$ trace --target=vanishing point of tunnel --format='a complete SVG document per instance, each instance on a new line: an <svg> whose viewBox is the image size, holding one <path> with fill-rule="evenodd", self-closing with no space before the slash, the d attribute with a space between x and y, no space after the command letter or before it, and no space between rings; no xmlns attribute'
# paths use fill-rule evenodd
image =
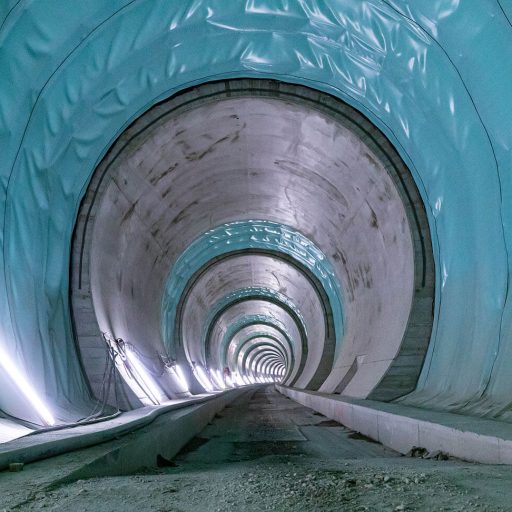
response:
<svg viewBox="0 0 512 512"><path fill-rule="evenodd" d="M512 223L512 93L512 5L509 0L231 0L87 0L1 0L0 13L0 510L181 511L351 511L512 510L512 300Z"/></svg>

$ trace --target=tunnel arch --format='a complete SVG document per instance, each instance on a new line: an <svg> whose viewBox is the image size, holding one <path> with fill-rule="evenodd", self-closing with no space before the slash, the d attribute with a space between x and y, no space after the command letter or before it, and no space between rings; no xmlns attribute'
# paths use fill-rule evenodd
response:
<svg viewBox="0 0 512 512"><path fill-rule="evenodd" d="M83 416L90 408L94 386L83 377L72 340L72 325L68 313L68 248L78 204L93 169L125 128L152 105L189 86L227 77L271 78L316 88L333 95L357 108L384 132L410 168L426 206L432 229L438 273L434 331L422 377L410 403L464 410L464 403L483 414L495 414L509 403L506 357L509 349L508 253L510 234L506 226L508 184L503 175L507 167L506 123L484 98L499 98L507 82L507 73L484 86L448 34L457 34L457 14L466 15L477 24L480 17L495 31L492 40L509 41L502 12L485 7L453 6L443 19L423 6L408 6L406 11L389 2L328 2L313 12L299 2L294 13L304 22L301 30L285 21L280 30L281 54L272 54L263 38L273 32L261 29L261 14L228 5L220 16L213 3L202 2L189 11L186 3L179 11L162 3L135 2L114 8L94 1L63 17L67 20L65 40L49 38L46 45L23 45L26 34L12 29L15 19L35 24L31 34L50 33L60 21L39 6L9 11L4 29L6 51L18 58L16 70L7 65L0 110L11 129L5 131L2 172L5 196L2 273L2 346L31 377L62 421ZM36 422L41 421L4 374L1 409ZM211 76L212 55L195 50L207 48L206 35L216 37L216 70L221 76ZM341 29L366 45L351 47L336 36ZM104 355L104 346L90 340L88 349ZM197 28L201 38L193 39L182 24ZM42 57L35 64L29 49L38 46ZM460 306L468 289L479 290ZM324 389L331 391L340 385L329 380ZM184 44L172 46L177 33ZM150 63L139 57L143 54L154 56ZM268 14L283 14L277 5ZM387 391L381 396L391 398L392 384ZM483 66L483 54L475 56ZM137 41L135 47L122 42ZM39 238L35 231L48 234Z"/></svg>
<svg viewBox="0 0 512 512"><path fill-rule="evenodd" d="M175 332L176 350L183 348L179 345L182 338L182 321L180 321L184 305L186 303L189 291L193 289L194 285L203 274L217 264L227 259L239 257L244 254L268 256L287 263L299 270L310 283L318 298L324 320L325 338L322 356L323 367L316 369L316 374L309 377L309 384L318 387L328 374L331 369L337 347L340 341L343 326L341 301L329 275L329 271L320 270L321 279L316 276L315 271L295 258L291 254L271 249L272 245L268 242L263 242L260 247L254 247L244 250L234 248L221 255L213 257L193 274L188 280L182 292L178 296L180 300L174 299L175 303L172 308L164 301L163 308L171 311L171 319L165 319L164 338L169 337L169 330ZM301 339L303 355L307 357L306 333L302 333ZM259 225L266 226L272 223L255 221L250 223L250 229L259 229ZM300 361L299 374L302 372L306 363L306 359ZM233 241L227 239L228 248L233 245ZM334 315L332 307L333 301L336 306ZM286 226L278 226L278 229L286 230ZM257 240L251 240L256 245L261 245ZM172 280L172 275L167 286L171 286ZM182 275L178 268L175 274ZM294 316L293 309L289 309L290 313ZM232 228L239 227L234 222ZM211 239L216 241L216 233ZM263 249L264 245L268 244L269 248ZM239 223L243 229L243 223ZM219 231L224 230L222 226ZM313 246L313 251L317 250Z"/></svg>
<svg viewBox="0 0 512 512"><path fill-rule="evenodd" d="M257 336L251 335L244 338L237 346L235 350L235 355L232 359L232 364L237 366L243 369L245 365L246 355L249 349L264 343L268 346L275 346L282 355L287 368L293 368L294 358L293 353L290 354L286 349L287 348L278 337L272 335L272 333L268 331L263 331Z"/></svg>
<svg viewBox="0 0 512 512"><path fill-rule="evenodd" d="M283 359L285 355L271 343L262 341L262 342L253 345L247 349L244 353L241 366L242 369L248 369L249 372L252 367L250 361L258 354L263 354L268 353L279 354ZM268 351L262 350L264 347L269 349ZM283 363L286 367L287 362L284 360ZM277 350L277 352L274 351Z"/></svg>
<svg viewBox="0 0 512 512"><path fill-rule="evenodd" d="M272 327L280 333L288 340L295 359L298 364L295 372L295 376L291 382L295 382L300 378L308 357L307 346L308 341L307 332L303 329L301 325L295 322L296 318L290 315L288 311L283 308L282 311L289 317L278 317L279 309L276 311L269 308L276 305L274 303L260 300L256 302L263 306L268 303L265 314L249 314L251 310L244 312L240 322L236 321L232 322L224 334L219 340L217 353L222 365L227 363L229 349L233 344L238 334L246 328L251 326L266 327ZM206 349L206 358L211 360L214 356L211 344L215 341L213 337L217 326L213 325L210 331L210 343ZM292 321L291 329L288 322L284 323L288 319ZM239 305L244 307L243 300ZM298 338L294 335L297 334Z"/></svg>
<svg viewBox="0 0 512 512"><path fill-rule="evenodd" d="M255 349L250 352L247 357L247 362L246 367L249 373L255 377L263 373L261 367L258 366L263 362L263 360L270 357L279 357L276 352L269 348L261 349L262 350Z"/></svg>
<svg viewBox="0 0 512 512"><path fill-rule="evenodd" d="M400 268L403 291L410 287L410 291L402 292L404 305L411 299L408 298L408 294L412 295L412 312L407 311L408 305L400 313L402 320L389 325L402 331L399 337L388 335L388 341L380 343L383 348L389 343L396 348L387 349L389 356L382 354L370 356L368 363L359 364L365 357L356 356L359 366L354 369L356 355L341 355L341 335L343 332L343 312L341 303L347 301L350 303L356 300L355 288L362 285L364 288L372 289L372 278L365 278L362 266L356 271L361 274L349 278L345 266L347 265L347 254L335 252L339 250L339 246L333 245L327 257L322 251L314 246L319 240L317 231L313 244L299 231L273 219L286 219L285 209L282 214L278 212L272 213L270 220L255 220L249 217L247 221L241 221L237 217L224 217L231 222L207 227L211 229L205 232L195 230L195 236L189 238L188 247L181 243L183 253L175 257L175 263L171 264L165 251L159 256L160 247L169 246L163 237L156 245L158 246L157 253L153 249L154 262L158 265L165 261L164 265L171 268L162 305L162 319L164 345L166 340L173 339L169 333L175 333L174 339L181 340L181 321L176 321L175 318L179 319L189 293L206 272L215 272L215 268L226 258L236 258L246 254L267 256L280 259L296 267L299 265L301 272L307 275L321 299L320 302L324 309L326 340L332 339L333 331L337 333L336 349L326 345L321 356L319 353L313 366L309 365L307 381L302 377L307 358L302 357L296 358L300 365L296 377L290 382L293 385L300 379L300 386L325 389L330 386L333 391L345 392L349 384L356 389L355 393L368 393L380 386L379 393L389 399L405 393L405 390L413 390L429 340L432 320L431 311L432 311L433 291L433 255L426 248L429 243L428 223L417 190L404 164L398 172L400 159L374 127L358 113L346 105L321 93L289 84L272 81L244 80L212 83L190 90L155 107L155 112L150 112L141 118L131 130L136 136L127 135L122 141L122 147L127 147L127 139L132 145L126 156L129 160L125 161L124 150L120 153L112 150L117 155L109 159L103 168L99 168L96 181L93 179L89 188L89 199L86 198L83 204L84 215L78 217L82 219L82 225L77 228L81 235L76 238L81 243L81 249L74 252L87 255L87 252L100 262L99 256L93 256L99 250L101 255L101 245L94 241L95 236L104 243L111 237L111 228L101 234L101 224L121 226L124 219L134 214L128 205L122 213L116 212L117 191L114 196L110 191L114 183L118 190L126 189L122 192L126 198L131 194L137 194L137 189L149 190L139 178L133 178L133 174L144 168L140 164L139 148L141 139L145 144L153 144L152 139L157 133L164 133L162 130L168 130L171 125L177 134L185 133L177 128L183 119L194 119L195 113L204 110L205 114L201 114L205 119L212 119L219 113L224 116L224 112L244 112L244 114L229 113L229 119L234 119L239 123L240 115L246 116L242 126L247 127L253 102L264 116L269 114L277 107L289 109L293 116L298 109L304 109L305 104L315 122L324 123L323 128L318 128L320 134L322 129L332 130L334 128L345 134L354 133L345 139L347 144L369 144L375 156L373 160L369 156L368 166L379 166L377 157L388 163L384 164L380 173L375 175L380 177L371 179L372 186L380 187L375 180L383 178L386 184L382 193L389 195L390 204L397 205L389 208L388 215L399 215L401 222L395 224L397 229L393 242L401 239L411 241L405 242L410 248L399 265L405 264L404 268L410 268L409 277L404 279L404 269ZM174 197L168 176L180 176L176 175L178 165L193 165L189 163L193 162L195 166L198 158L209 158L215 152L220 152L225 160L231 153L223 153L217 144L205 149L190 150L182 164L174 163L164 173L157 175L155 169L148 169L149 173L145 179L156 191L162 182L161 197ZM144 204L145 201L147 206L137 206L139 213L136 215L148 215L156 228L153 237L161 237L161 231L169 228L164 228L161 220L158 220L158 214L163 219L172 220L172 214L166 217L162 216L166 212L158 205L154 215L143 196L132 204ZM386 220L386 215L383 212L378 213L370 206L368 215L370 224L380 234L379 222L393 233L393 221ZM108 325L107 318L116 318L111 313L101 313L107 292L96 292L96 307L90 302L90 310L100 311L102 319L99 320L102 325ZM102 278L94 277L97 287L100 282L102 287L111 289L116 286L109 274L113 261L105 263ZM345 200L328 180L320 181L317 190L341 198L332 204L347 204ZM204 359L205 368L208 369L210 358L208 346L204 348L207 351L203 357L199 353L195 356L187 355L188 365ZM365 382L366 390L360 389L360 385L351 380L358 371L363 374L362 368L373 375L373 382L368 377L360 377ZM397 280L387 276L393 273L391 266L378 278L397 286ZM240 137L240 131L235 131L235 135L223 135L219 140L222 141L231 141L231 144L236 144ZM186 352L180 352L182 349L174 344L170 352L171 356L181 361ZM182 206L180 210L174 207L178 226L183 218L190 215ZM301 176L300 165L298 174L289 167L283 167L279 172L284 175L291 173L290 176ZM375 238L376 247L390 247L385 238ZM306 253L301 254L298 260L293 251L295 246L300 247L300 251L311 250L311 256ZM303 355L309 351L305 334L302 336ZM159 338L156 327L153 327L150 335L155 341ZM192 197L187 200L193 209L199 200ZM178 141L177 148L189 147L191 138L187 143ZM95 220L88 236L87 224L90 218ZM195 129L198 125L191 122L185 130ZM114 313L121 299L118 299L111 307ZM82 263L78 263L79 268L83 273L83 256L81 257ZM341 288L348 299L341 300ZM393 370L401 375L399 379L393 377ZM378 265L387 264L381 259L376 259ZM157 351L153 357L160 360L162 357ZM130 180L139 183L136 188L130 184ZM408 235L410 228L418 235ZM379 329L379 337L382 338L383 333L382 327ZM323 243L334 244L324 237ZM132 281L132 297L133 297L133 277L126 276ZM347 344L354 350L353 340ZM146 242L146 248L155 242ZM411 267L408 258L415 261ZM358 317L351 313L349 317L353 319ZM409 374L409 383L403 374ZM364 321L367 329L371 322ZM376 351L375 341L369 340L370 345L373 343ZM357 240L362 240L359 234L355 235ZM122 301L131 300L124 295ZM370 271L371 263L364 268ZM129 319L126 316L122 322L124 324ZM244 144L249 143L245 134ZM354 332L348 338L354 340ZM401 349L400 357L402 360L396 358ZM371 234L365 240L372 240ZM220 361L222 367L227 361ZM135 162L139 162L139 167L135 167ZM313 225L311 233L316 233ZM248 248L244 248L243 244L249 244ZM430 296L431 306L427 305ZM404 333L407 329L413 334ZM160 163L156 159L153 165ZM178 249L172 249L176 255ZM315 270L317 264L321 270ZM145 296L147 292L143 292L140 296ZM265 113L265 108L272 108ZM165 221L172 228L173 224ZM379 314L376 310L374 314L378 317ZM167 351L172 345L167 344ZM223 342L227 346L228 339ZM328 361L329 353L332 361ZM93 271L97 273L100 267ZM157 304L152 298L152 304ZM155 317L154 326L158 320ZM130 169L129 173L123 169ZM120 221L114 219L119 216ZM402 336L406 341L402 343ZM183 121L184 125L189 121ZM321 367L322 373L318 373ZM350 376L350 380L347 380L347 376ZM367 352L368 348L362 349ZM102 257L104 260L106 253Z"/></svg>
<svg viewBox="0 0 512 512"><path fill-rule="evenodd" d="M243 361L239 364L239 358L242 350L248 343L254 343L254 340L262 339L271 340L280 345L287 355L285 363L287 363L286 368L289 373L294 366L293 353L290 346L284 346L279 338L267 331L257 331L245 337L238 344L232 359L238 368L243 369L244 367ZM286 380L287 375L285 374L282 380Z"/></svg>
<svg viewBox="0 0 512 512"><path fill-rule="evenodd" d="M305 359L307 356L307 330L304 321L300 312L287 297L270 289L256 288L244 288L236 291L214 305L209 314L206 324L207 328L201 345L205 346L213 328L218 318L228 309L232 306L247 301L264 298L270 303L278 306L288 313L298 327L301 337L301 357ZM286 358L289 368L294 367L293 347L290 345ZM227 353L231 344L236 336L232 336L230 340L223 346L223 361L227 361ZM237 346L233 357L233 361L237 360L238 353L243 346L243 343L251 340L254 334ZM299 365L298 375L301 369Z"/></svg>
<svg viewBox="0 0 512 512"><path fill-rule="evenodd" d="M283 336L283 338L287 341L287 345L292 348L292 353L294 353L293 348L293 338L286 328L287 327L277 319L273 317L265 315L247 315L238 321L230 326L230 328L223 338L223 342L227 344L231 340L240 332L249 327L254 327L260 329L267 327L271 328ZM226 359L224 359L220 362L223 367L226 363ZM296 375L293 377L294 381L297 377Z"/></svg>

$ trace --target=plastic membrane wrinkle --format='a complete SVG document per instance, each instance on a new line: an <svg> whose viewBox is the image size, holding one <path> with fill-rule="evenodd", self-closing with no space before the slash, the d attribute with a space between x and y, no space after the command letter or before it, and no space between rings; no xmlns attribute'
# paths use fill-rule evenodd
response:
<svg viewBox="0 0 512 512"><path fill-rule="evenodd" d="M447 1L357 0L226 2L219 0L92 0L74 4L8 0L0 5L0 155L0 347L57 424L77 421L98 408L106 346L100 331L131 341L151 369L171 357L183 365L183 381L203 371L208 381L208 349L225 378L244 359L269 369L268 357L277 357L286 368L286 378L300 387L342 392L354 397L400 398L409 405L511 420L512 308L510 278L512 267L512 183L510 179L512 62L506 51L512 47L511 0ZM45 422L18 380L0 369L0 411L38 426ZM184 391L170 367L156 384L164 399ZM83 249L83 290L77 291L76 252ZM90 225L81 247L74 237L80 230L90 204ZM181 328L199 309L204 300L204 315L187 331ZM140 406L140 397L126 391L124 408ZM150 294L144 280L166 288ZM206 348L210 323L216 341ZM254 348L259 332L267 345ZM229 271L243 283L234 288ZM265 319L264 327L243 322ZM214 202L220 207L206 218Z"/></svg>

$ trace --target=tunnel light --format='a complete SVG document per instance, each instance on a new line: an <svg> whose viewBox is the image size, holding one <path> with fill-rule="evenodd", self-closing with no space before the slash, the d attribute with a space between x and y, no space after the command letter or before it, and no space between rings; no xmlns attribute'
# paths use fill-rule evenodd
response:
<svg viewBox="0 0 512 512"><path fill-rule="evenodd" d="M210 369L210 374L212 377L214 384L215 384L223 391L226 387L222 380L221 376L219 371L214 369Z"/></svg>
<svg viewBox="0 0 512 512"><path fill-rule="evenodd" d="M234 387L233 382L230 376L228 375L226 375L225 378L226 386L231 388Z"/></svg>
<svg viewBox="0 0 512 512"><path fill-rule="evenodd" d="M182 369L181 368L177 363L173 368L175 374L176 374L178 381L180 385L184 390L188 392L189 390L187 379L186 379Z"/></svg>
<svg viewBox="0 0 512 512"><path fill-rule="evenodd" d="M205 370L200 366L198 364L195 368L196 374L198 379L200 383L205 389L208 392L213 392L214 390L210 380L206 374Z"/></svg>
<svg viewBox="0 0 512 512"><path fill-rule="evenodd" d="M235 381L238 386L242 386L245 385L245 384L242 378L239 373L235 373L234 378Z"/></svg>
<svg viewBox="0 0 512 512"><path fill-rule="evenodd" d="M136 354L130 350L126 350L126 354L130 364L135 370L138 375L139 379L136 379L138 384L143 390L149 399L157 405L160 404L161 391L153 379L149 374L144 366L139 360Z"/></svg>
<svg viewBox="0 0 512 512"><path fill-rule="evenodd" d="M221 389L227 389L228 386L227 381L224 381L221 373L220 370L217 370L217 375L219 380L221 384Z"/></svg>
<svg viewBox="0 0 512 512"><path fill-rule="evenodd" d="M227 389L229 386L229 377L225 375L224 379L222 374L219 369L218 371L217 369L219 378L222 384L223 389Z"/></svg>
<svg viewBox="0 0 512 512"><path fill-rule="evenodd" d="M3 350L0 349L0 364L18 388L33 406L39 416L45 425L51 426L55 425L55 420L49 410L40 398L34 389L28 381L18 369L12 361Z"/></svg>

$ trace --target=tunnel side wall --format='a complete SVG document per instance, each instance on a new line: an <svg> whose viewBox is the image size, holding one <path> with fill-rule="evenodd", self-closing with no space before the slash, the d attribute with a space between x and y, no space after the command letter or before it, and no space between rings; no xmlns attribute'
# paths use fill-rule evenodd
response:
<svg viewBox="0 0 512 512"><path fill-rule="evenodd" d="M32 383L62 419L75 419L90 409L90 393L76 353L69 314L68 286L69 250L76 213L93 169L126 126L152 105L182 89L214 79L232 77L266 77L302 84L333 94L361 111L387 135L411 170L428 211L437 269L435 324L427 358L416 392L406 399L407 403L507 418L501 411L510 405L511 376L507 366L512 348L509 280L512 213L510 163L512 105L509 99L512 64L501 52L512 45L512 28L501 3L490 0L463 3L333 0L318 4L301 0L286 9L269 1L259 10L250 2L185 1L171 4L164 1L91 1L70 6L66 3L4 2L0 8L1 31L0 138L1 249L0 272L0 346L30 377ZM14 393L1 393L0 408L12 414L35 420L31 407ZM9 379L0 371L0 389L11 387Z"/></svg>

